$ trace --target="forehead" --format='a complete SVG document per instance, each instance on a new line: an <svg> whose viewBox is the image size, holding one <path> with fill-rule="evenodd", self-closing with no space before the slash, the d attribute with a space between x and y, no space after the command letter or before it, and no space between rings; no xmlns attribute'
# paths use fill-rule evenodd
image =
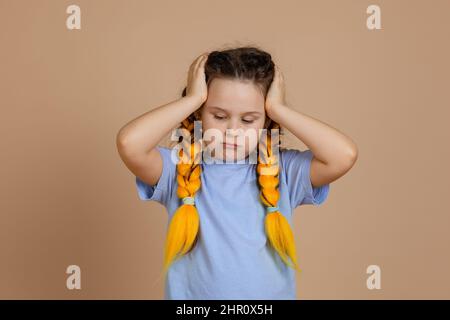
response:
<svg viewBox="0 0 450 320"><path fill-rule="evenodd" d="M212 110L219 110L213 107L217 107L231 113L238 112L248 112L255 111L262 112L264 109L264 98L263 94L257 86L253 82L234 79L227 79L215 78L210 83L208 89L208 96L205 105L205 109Z"/></svg>

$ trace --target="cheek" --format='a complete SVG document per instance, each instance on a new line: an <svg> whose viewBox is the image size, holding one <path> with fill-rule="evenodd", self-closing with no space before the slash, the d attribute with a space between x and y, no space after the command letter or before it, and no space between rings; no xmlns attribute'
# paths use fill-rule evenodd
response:
<svg viewBox="0 0 450 320"><path fill-rule="evenodd" d="M257 123L249 127L247 127L246 142L251 150L255 148L257 145L261 135L263 127L260 123Z"/></svg>
<svg viewBox="0 0 450 320"><path fill-rule="evenodd" d="M219 120L214 118L213 116L209 117L209 116L202 119L202 124L203 130L212 129L217 129L222 131L221 129L225 126L226 128L226 126L225 122Z"/></svg>
<svg viewBox="0 0 450 320"><path fill-rule="evenodd" d="M206 119L202 119L202 131L204 139L205 139L204 142L206 146L213 146L222 141L223 139L221 135L225 130L220 127L224 125L215 119L209 118L204 118ZM219 135L218 139L215 137Z"/></svg>
<svg viewBox="0 0 450 320"><path fill-rule="evenodd" d="M211 128L211 124L209 120L207 119L202 119L202 123L201 121L202 126L202 130L205 131Z"/></svg>

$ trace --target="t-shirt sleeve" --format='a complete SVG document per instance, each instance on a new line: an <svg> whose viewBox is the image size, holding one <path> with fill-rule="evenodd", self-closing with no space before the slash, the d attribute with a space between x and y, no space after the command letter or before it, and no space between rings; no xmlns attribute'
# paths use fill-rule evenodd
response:
<svg viewBox="0 0 450 320"><path fill-rule="evenodd" d="M175 187L176 177L176 162L172 161L171 154L173 149L160 146L155 147L159 150L163 161L162 173L158 182L154 185L150 185L143 181L138 177L136 175L135 179L138 195L140 199L146 201L153 200L159 202L167 207Z"/></svg>
<svg viewBox="0 0 450 320"><path fill-rule="evenodd" d="M286 183L288 188L291 206L291 208L295 208L301 205L309 204L318 205L322 204L326 199L328 195L330 186L329 184L322 185L318 187L313 187L310 178L310 169L313 153L309 149L302 151L294 149L286 149L282 151L281 160L281 164L284 168L286 177Z"/></svg>

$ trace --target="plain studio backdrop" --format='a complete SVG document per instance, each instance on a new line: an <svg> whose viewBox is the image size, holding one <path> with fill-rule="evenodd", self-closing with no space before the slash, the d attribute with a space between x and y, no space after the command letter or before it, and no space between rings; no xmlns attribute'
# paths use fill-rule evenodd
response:
<svg viewBox="0 0 450 320"><path fill-rule="evenodd" d="M134 178L122 162L116 150L115 137L120 127L130 120L153 108L179 98L186 83L188 68L194 58L205 51L240 45L257 45L271 54L285 76L287 99L290 107L323 121L349 135L359 145L358 161L349 173L331 184L329 198L321 207L302 206L295 209L293 222L299 261L303 271L297 278L298 299L450 299L450 284L449 149L450 1L443 1L277 1L76 1L81 10L81 29L70 30L65 26L71 1L12 1L0 0L1 68L0 91L1 106L0 299L159 299L163 297L164 282L158 277L161 271L167 219L165 208L156 202L145 202L138 199ZM81 268L81 290L68 290L66 268L75 264ZM377 4L381 11L381 30L367 29L367 7ZM369 290L366 284L368 266L379 265L381 272L381 289ZM305 145L288 133L287 145L304 150Z"/></svg>

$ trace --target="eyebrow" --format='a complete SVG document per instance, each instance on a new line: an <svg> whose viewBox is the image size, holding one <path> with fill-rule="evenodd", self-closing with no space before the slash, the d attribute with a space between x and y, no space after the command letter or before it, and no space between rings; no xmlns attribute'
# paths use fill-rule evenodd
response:
<svg viewBox="0 0 450 320"><path fill-rule="evenodd" d="M228 113L228 111L219 107L215 106L208 106L208 109L216 109L220 111L222 111L226 113ZM254 114L260 115L263 114L259 111L251 111L247 112L241 114L243 115L245 115Z"/></svg>

